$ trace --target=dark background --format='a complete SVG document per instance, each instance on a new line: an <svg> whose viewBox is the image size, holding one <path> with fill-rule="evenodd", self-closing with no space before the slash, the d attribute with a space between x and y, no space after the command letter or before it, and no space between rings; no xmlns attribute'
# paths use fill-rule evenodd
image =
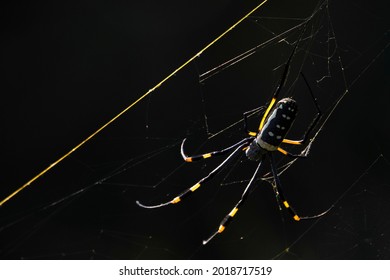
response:
<svg viewBox="0 0 390 280"><path fill-rule="evenodd" d="M389 88L388 15L384 1L329 1L328 12L320 11L325 19L304 34L313 36L312 45L302 44L303 49L315 55L305 60L299 55L293 58L295 67L301 66L310 83L327 118L337 99L348 91L313 143L309 159L297 162L280 177L290 201L302 215L316 214L335 204L330 213L319 220L294 223L284 211L279 212L270 184L262 182L225 233L206 246L200 245L218 226L220 221L233 207L254 169L254 163L236 162L183 204L152 210L136 207L135 200L153 204L168 200L210 172L222 159L211 159L205 163L183 164L179 153L181 139L187 137L186 149L189 154L205 152L229 145L244 137L241 123L228 130L223 129L241 119L243 112L265 104L276 85L283 66L293 48L277 39L256 54L217 75L202 85L199 81L199 74L291 28L312 14L318 4L313 1L269 0L255 15L241 25L75 153L0 208L0 256L4 259L91 259L259 259L282 258L315 259L389 259L389 179ZM196 53L257 5L258 1L112 1L14 2L2 8L2 109L0 199L5 197L74 147ZM299 76L299 68L292 68L285 94L296 97L302 109L290 137L297 139L314 117L315 111L302 80L293 81ZM291 43L298 39L299 29L282 37ZM323 83L314 82L327 73L330 64L331 77ZM259 120L255 116L252 120L255 130ZM327 32L332 26L336 40ZM264 174L270 169L266 164Z"/></svg>

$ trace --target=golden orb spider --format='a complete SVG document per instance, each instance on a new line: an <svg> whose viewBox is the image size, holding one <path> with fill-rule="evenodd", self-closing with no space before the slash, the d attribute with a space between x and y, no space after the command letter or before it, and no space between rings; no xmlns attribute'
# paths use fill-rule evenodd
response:
<svg viewBox="0 0 390 280"><path fill-rule="evenodd" d="M273 152L277 151L292 158L304 158L308 156L309 149L304 148L300 154L293 154L281 148L280 144L301 145L306 144L309 134L318 122L322 115L313 93L304 75L301 73L303 79L310 93L317 111L317 115L300 140L290 140L285 138L297 115L297 102L291 98L284 98L276 102L281 91L285 83L289 70L290 64L301 38L299 38L292 51L285 65L280 81L262 118L257 132L252 132L248 130L247 119L248 115L259 110L258 108L244 113L244 129L250 136L224 149L211 152L199 155L187 156L184 152L184 144L186 139L183 140L181 147L181 155L186 162L190 162L205 159L230 153L227 158L208 174L191 187L187 189L179 195L167 202L155 205L145 205L138 201L135 202L141 207L151 209L178 203L201 187L200 186L213 178L222 168L229 161L240 152L245 151L247 158L250 160L259 162L255 171L237 203L221 222L218 229L207 239L202 242L206 244L218 234L223 232L248 197L254 181L258 174L262 163L267 158L269 159L272 173L275 184L275 193L279 202L281 200L283 205L292 216L295 221L317 218L322 216L328 212L331 208L317 215L309 216L299 216L285 198L283 194L280 180L276 170Z"/></svg>

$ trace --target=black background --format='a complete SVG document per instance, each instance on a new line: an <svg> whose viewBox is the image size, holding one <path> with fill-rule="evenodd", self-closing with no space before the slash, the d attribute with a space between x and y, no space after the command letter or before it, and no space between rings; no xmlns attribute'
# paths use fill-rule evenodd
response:
<svg viewBox="0 0 390 280"><path fill-rule="evenodd" d="M318 221L291 222L288 216L278 210L272 190L264 181L226 232L207 246L201 245L238 199L246 183L221 185L226 172L183 204L154 210L141 209L134 204L136 200L152 204L168 200L203 176L222 160L211 158L209 162L182 166L178 142L187 136L187 153L204 152L228 145L244 136L240 125L208 140L204 120L206 115L209 133L219 132L242 117L242 113L266 103L280 76L280 67L291 52L291 48L276 41L253 57L221 73L204 85L198 83L199 74L297 24L291 18L307 18L318 4L311 1L270 0L254 15L268 17L257 26L254 18L246 21L151 95L143 100L79 150L0 208L0 256L6 259L35 258L186 259L248 259L291 258L316 259L339 258L378 259L390 257L387 217L389 213L389 143L388 32L389 23L384 1L357 1L329 2L329 11L337 42L337 54L332 57L334 66L341 57L344 72L339 64L332 72L331 82L320 90L313 86L322 107L330 109L347 87L349 91L329 119L313 145L309 159L295 163L281 178L289 198L299 211L308 215L317 213L336 203L330 214ZM258 1L110 1L15 2L3 7L2 80L2 170L0 178L0 198L5 197L67 152L143 94L219 35L256 5ZM326 64L311 64L309 60L302 69L312 83L326 72ZM246 162L232 170L231 181L248 180L255 165ZM302 109L293 137L297 138L314 116L314 109ZM93 185L129 159L136 163L140 158L140 163L102 184ZM307 95L302 97L301 108L312 106ZM298 91L306 91L302 82L297 82ZM288 39L297 38L297 33L288 33ZM325 50L319 50L325 58L329 56ZM161 155L153 151L166 148ZM153 157L145 156L151 150Z"/></svg>

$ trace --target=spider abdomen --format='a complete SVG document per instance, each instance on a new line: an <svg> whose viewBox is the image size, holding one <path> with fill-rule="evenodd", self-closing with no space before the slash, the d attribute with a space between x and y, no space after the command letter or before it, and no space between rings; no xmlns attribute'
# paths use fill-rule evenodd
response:
<svg viewBox="0 0 390 280"><path fill-rule="evenodd" d="M256 141L259 146L263 149L267 151L275 151L279 146L282 142L293 123L296 117L297 113L297 105L296 101L290 98L283 98L277 103L266 120L263 127L256 137Z"/></svg>
<svg viewBox="0 0 390 280"><path fill-rule="evenodd" d="M256 161L260 160L262 156L268 152L272 152L278 149L280 145L285 137L296 117L297 113L297 106L296 101L290 98L284 98L279 101L275 106L273 110L271 111L262 128L257 135L246 151L246 156L251 160Z"/></svg>

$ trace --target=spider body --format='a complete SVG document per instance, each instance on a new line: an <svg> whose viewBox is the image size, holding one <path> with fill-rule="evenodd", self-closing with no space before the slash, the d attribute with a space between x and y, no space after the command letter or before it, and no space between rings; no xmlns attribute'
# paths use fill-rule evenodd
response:
<svg viewBox="0 0 390 280"><path fill-rule="evenodd" d="M266 119L262 129L258 132L255 139L251 143L246 151L247 158L253 161L259 161L267 152L271 152L276 151L281 144L287 133L291 127L296 117L297 113L297 105L296 101L290 98L283 98L278 102L270 113L269 117Z"/></svg>
<svg viewBox="0 0 390 280"><path fill-rule="evenodd" d="M160 204L152 205L145 205L138 201L137 204L141 207L150 209L162 207L171 204L176 204L188 197L222 170L225 165L234 157L244 151L248 159L252 161L258 161L257 167L242 194L240 199L235 206L225 217L221 222L219 227L203 244L207 243L211 240L218 234L222 233L244 203L255 186L256 179L260 172L262 164L266 159L270 161L271 173L274 179L274 189L277 200L280 203L287 209L295 221L317 218L327 213L330 208L324 212L317 215L309 216L300 216L291 206L284 197L275 161L273 155L276 151L293 158L303 158L307 157L309 151L308 147L302 150L300 154L293 154L281 147L282 144L295 145L301 145L305 144L311 131L315 127L321 116L321 112L311 89L304 75L301 73L304 81L308 88L318 113L300 140L291 140L285 138L296 117L298 108L296 101L291 98L282 98L277 102L278 98L287 78L291 61L294 55L301 37L300 37L286 63L281 78L269 104L262 117L257 132L248 131L247 117L253 113L260 112L261 107L255 109L244 113L244 129L249 136L228 147L219 150L197 155L187 156L184 151L184 139L181 146L181 155L186 162L192 162L200 160L204 160L216 156L229 155L223 161L206 176L199 180L197 183L169 201Z"/></svg>

